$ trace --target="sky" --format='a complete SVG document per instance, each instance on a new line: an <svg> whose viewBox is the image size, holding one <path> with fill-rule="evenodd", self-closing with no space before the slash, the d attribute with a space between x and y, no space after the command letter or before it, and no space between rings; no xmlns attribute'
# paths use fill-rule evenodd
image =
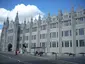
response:
<svg viewBox="0 0 85 64"><path fill-rule="evenodd" d="M75 6L74 7L75 11L79 6L85 9L85 0L0 0L0 32L3 26L3 22L6 21L6 18L9 17L10 21L13 20L13 22L16 15L17 10L19 14L19 18L21 23L26 19L28 21L30 17L37 18L38 18L38 17L40 13L41 17L47 16L47 15L50 11L51 16L52 15L56 14L57 16L58 10L62 10L62 12L66 12L64 11L70 12L71 7Z"/></svg>

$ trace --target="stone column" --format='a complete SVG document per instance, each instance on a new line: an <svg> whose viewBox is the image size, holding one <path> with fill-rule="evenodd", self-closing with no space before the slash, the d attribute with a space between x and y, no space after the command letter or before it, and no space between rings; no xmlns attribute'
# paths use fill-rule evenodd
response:
<svg viewBox="0 0 85 64"><path fill-rule="evenodd" d="M58 32L59 38L58 42L59 46L59 56L63 55L62 54L62 32L61 28L62 30L61 25L61 21L59 19L58 26Z"/></svg>
<svg viewBox="0 0 85 64"><path fill-rule="evenodd" d="M76 24L76 20L74 18L74 13L72 13L71 22L72 26L71 24L72 30L72 43L73 53L76 54L76 30L75 26Z"/></svg>

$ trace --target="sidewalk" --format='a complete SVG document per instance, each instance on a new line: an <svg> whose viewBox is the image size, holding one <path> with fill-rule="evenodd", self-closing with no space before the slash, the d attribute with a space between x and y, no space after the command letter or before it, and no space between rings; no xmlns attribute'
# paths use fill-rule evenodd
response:
<svg viewBox="0 0 85 64"><path fill-rule="evenodd" d="M50 61L57 64L78 64L76 63L70 62L58 59L61 57L57 57L57 59L55 59L55 56L50 56L46 55L40 56L36 55L38 56L35 56L31 54L19 54L17 55L23 56L30 57L28 56L35 57L41 59ZM3 53L12 54L16 54L13 52L1 52Z"/></svg>
<svg viewBox="0 0 85 64"><path fill-rule="evenodd" d="M22 54L20 55L30 56L42 59L46 60L51 61L54 63L59 64L77 64L77 63L65 61L63 60L55 59L55 57L53 56L45 56L47 55L41 56L35 56L31 54ZM59 57L58 56L58 58L59 58Z"/></svg>

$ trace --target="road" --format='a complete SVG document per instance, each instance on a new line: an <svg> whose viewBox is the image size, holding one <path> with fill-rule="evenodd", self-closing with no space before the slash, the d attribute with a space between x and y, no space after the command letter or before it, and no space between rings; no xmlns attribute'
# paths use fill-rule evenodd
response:
<svg viewBox="0 0 85 64"><path fill-rule="evenodd" d="M36 57L38 56L27 55L23 55L21 54L17 55L6 53L1 53L0 51L0 64L85 64L85 56L81 57L72 57L64 58L66 57L62 58L57 58L57 60L53 60L49 59L51 60L40 58Z"/></svg>
<svg viewBox="0 0 85 64"><path fill-rule="evenodd" d="M85 64L85 56L80 56L82 57L74 57L64 58L60 58L57 60L61 60L70 62L80 64Z"/></svg>
<svg viewBox="0 0 85 64"><path fill-rule="evenodd" d="M51 61L46 60L35 57L31 56L19 55L10 54L6 53L0 53L0 64L57 64Z"/></svg>

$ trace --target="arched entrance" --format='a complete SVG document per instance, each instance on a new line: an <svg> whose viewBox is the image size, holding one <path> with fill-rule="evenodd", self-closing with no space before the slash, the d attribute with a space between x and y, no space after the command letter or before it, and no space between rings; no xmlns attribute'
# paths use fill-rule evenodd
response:
<svg viewBox="0 0 85 64"><path fill-rule="evenodd" d="M12 44L8 44L8 51L12 51Z"/></svg>

